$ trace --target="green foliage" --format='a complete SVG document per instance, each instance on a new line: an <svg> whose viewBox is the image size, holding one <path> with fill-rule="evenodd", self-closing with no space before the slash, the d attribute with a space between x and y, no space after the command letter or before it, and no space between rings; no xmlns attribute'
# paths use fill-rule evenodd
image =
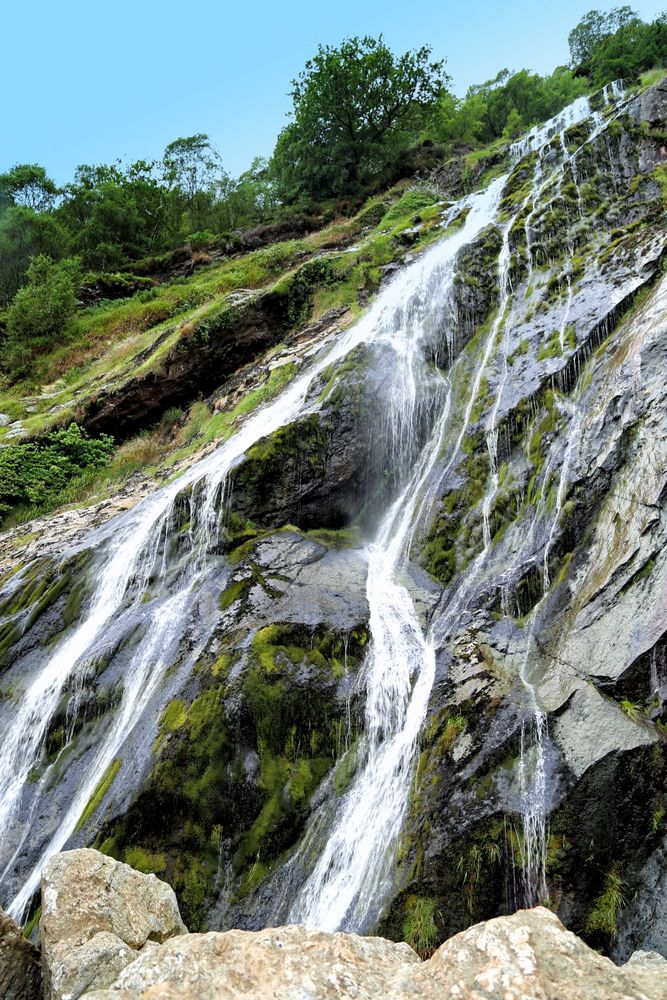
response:
<svg viewBox="0 0 667 1000"><path fill-rule="evenodd" d="M78 260L74 257L57 263L44 254L33 258L27 272L27 283L16 295L8 312L7 329L7 340L3 350L4 360L13 371L22 371L33 352L52 346L53 342L63 334L66 326L76 307L75 291L80 277Z"/></svg>
<svg viewBox="0 0 667 1000"><path fill-rule="evenodd" d="M292 202L304 197L322 199L330 196L356 192L372 175L380 171L417 137L428 111L436 100L445 80L442 62L430 62L430 48L426 46L398 57L394 55L380 36L376 39L370 37L345 39L339 47L321 46L292 85L293 120L282 132L277 142L273 163L283 197Z"/></svg>
<svg viewBox="0 0 667 1000"><path fill-rule="evenodd" d="M0 211L0 304L8 304L24 282L31 259L39 255L46 255L55 260L59 260L71 251L71 237L68 231L51 212L39 212L29 207L19 204L8 207L4 212Z"/></svg>
<svg viewBox="0 0 667 1000"><path fill-rule="evenodd" d="M631 721L638 722L642 721L646 719L646 713L642 707L628 699L623 699L620 704L621 708Z"/></svg>
<svg viewBox="0 0 667 1000"><path fill-rule="evenodd" d="M0 517L19 504L34 505L43 510L55 506L68 483L86 470L102 468L108 461L113 450L113 439L106 435L92 439L74 423L67 428L55 431L47 435L41 443L30 443L11 445L0 449Z"/></svg>
<svg viewBox="0 0 667 1000"><path fill-rule="evenodd" d="M605 12L594 9L586 13L568 35L568 43L572 62L574 66L588 63L592 57L596 49L605 38L613 34L624 25L636 19L636 15L628 5Z"/></svg>
<svg viewBox="0 0 667 1000"><path fill-rule="evenodd" d="M598 932L613 940L618 936L618 925L617 920L619 912L627 902L623 892L624 884L615 866L610 871L605 880L603 892L597 897L587 918L585 928L588 933Z"/></svg>
<svg viewBox="0 0 667 1000"><path fill-rule="evenodd" d="M425 133L428 138L444 143L465 143L470 145L492 142L498 138L512 139L532 125L549 118L587 90L586 79L577 78L565 67L558 67L551 75L543 77L525 70L513 74L503 69L494 79L470 88L464 99L459 99L448 93L443 93L431 116Z"/></svg>
<svg viewBox="0 0 667 1000"><path fill-rule="evenodd" d="M652 22L645 22L627 5L605 12L590 10L572 31L568 38L573 65L578 67L578 72L586 73L594 87L600 87L616 79L623 79L626 83L638 80L644 72L653 68L665 66L667 62L667 16L663 12Z"/></svg>
<svg viewBox="0 0 667 1000"><path fill-rule="evenodd" d="M5 201L14 206L20 205L36 212L44 211L52 207L56 196L60 193L58 187L48 176L44 168L37 164L22 164L14 166L8 171L0 175L0 204Z"/></svg>
<svg viewBox="0 0 667 1000"><path fill-rule="evenodd" d="M405 904L405 916L403 924L403 938L423 960L430 958L439 943L439 935L435 920L437 902L436 898L408 895Z"/></svg>

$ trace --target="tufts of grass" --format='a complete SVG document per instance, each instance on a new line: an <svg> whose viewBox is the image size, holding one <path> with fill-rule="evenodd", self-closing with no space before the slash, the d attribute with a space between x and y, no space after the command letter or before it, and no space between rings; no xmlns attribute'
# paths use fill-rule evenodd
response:
<svg viewBox="0 0 667 1000"><path fill-rule="evenodd" d="M439 943L439 935L436 923L436 910L437 902L435 898L409 895L405 904L405 916L402 929L404 939L422 959L429 959Z"/></svg>
<svg viewBox="0 0 667 1000"><path fill-rule="evenodd" d="M618 934L618 914L627 901L623 892L624 884L615 866L610 871L605 880L603 892L596 899L586 921L586 931L590 933L599 932L614 940Z"/></svg>

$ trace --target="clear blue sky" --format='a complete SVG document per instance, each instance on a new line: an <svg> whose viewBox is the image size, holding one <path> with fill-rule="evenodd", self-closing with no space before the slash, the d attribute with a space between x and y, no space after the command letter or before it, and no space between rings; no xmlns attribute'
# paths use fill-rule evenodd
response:
<svg viewBox="0 0 667 1000"><path fill-rule="evenodd" d="M382 33L396 52L429 42L436 57L445 57L456 93L464 93L469 84L491 78L502 67L547 72L568 59L567 33L592 5L606 10L623 2L608 4L587 0L562 0L558 2L467 0L254 0L199 0L177 3L167 0L35 0L29 4L5 3L1 19L2 49L0 56L0 171L17 162L41 162L59 183L69 180L77 164L159 157L169 140L198 132L209 133L222 154L224 165L233 175L243 171L255 155L269 155L289 108L288 85L320 42L336 44L346 35ZM633 7L645 20L654 17L667 3L634 3Z"/></svg>

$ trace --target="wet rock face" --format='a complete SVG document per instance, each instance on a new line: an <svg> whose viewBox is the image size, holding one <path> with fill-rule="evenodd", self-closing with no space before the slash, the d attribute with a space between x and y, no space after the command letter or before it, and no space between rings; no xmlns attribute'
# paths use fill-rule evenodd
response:
<svg viewBox="0 0 667 1000"><path fill-rule="evenodd" d="M128 796L114 783L110 809L96 829L99 839L114 855L165 877L177 891L189 927L261 926L275 901L275 888L264 890L268 875L279 873L281 856L295 847L303 831L313 795L357 735L360 692L354 690L367 642L366 564L360 549L340 547L348 539L333 532L307 534L291 529L252 537L230 553L231 567L220 579L210 619L217 623L193 670L183 674L158 718L157 739L151 741L141 781Z"/></svg>
<svg viewBox="0 0 667 1000"><path fill-rule="evenodd" d="M19 927L9 916L0 911L0 996L5 1000L43 1000L42 975L38 951L33 944L24 938Z"/></svg>
<svg viewBox="0 0 667 1000"><path fill-rule="evenodd" d="M235 472L231 489L231 506L235 513L266 527L294 524L302 528L340 528L355 520L368 521L384 500L400 473L392 461L390 430L386 423L383 395L390 391L392 358L380 349L363 347L355 350L341 363L326 370L310 394L313 411L284 427L251 448Z"/></svg>
<svg viewBox="0 0 667 1000"><path fill-rule="evenodd" d="M173 890L153 875L144 875L123 864L92 850L82 849L54 856L45 867L42 880L42 912L40 931L46 1000L75 1000L88 990L109 985L126 965L133 961L139 951L151 951L156 945L175 935L186 933Z"/></svg>

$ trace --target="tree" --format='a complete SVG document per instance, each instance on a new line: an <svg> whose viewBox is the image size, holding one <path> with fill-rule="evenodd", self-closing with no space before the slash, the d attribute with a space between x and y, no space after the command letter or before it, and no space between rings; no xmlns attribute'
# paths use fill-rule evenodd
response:
<svg viewBox="0 0 667 1000"><path fill-rule="evenodd" d="M47 255L57 260L67 255L71 248L70 235L53 213L38 213L21 205L7 209L0 217L0 304L8 304L23 283L32 257L41 254Z"/></svg>
<svg viewBox="0 0 667 1000"><path fill-rule="evenodd" d="M585 14L568 36L572 66L584 66L588 64L595 49L604 37L612 34L632 21L637 19L637 15L628 5L613 9L607 13L594 9Z"/></svg>
<svg viewBox="0 0 667 1000"><path fill-rule="evenodd" d="M7 203L14 206L23 206L37 212L42 212L52 207L56 198L60 192L55 183L48 177L44 168L37 164L21 164L13 167L5 173L0 175L0 192Z"/></svg>
<svg viewBox="0 0 667 1000"><path fill-rule="evenodd" d="M32 259L27 274L27 282L17 293L8 311L5 359L11 371L16 374L22 373L29 358L39 349L51 346L56 339L62 335L76 307L76 289L80 276L78 258L69 258L57 263L43 254Z"/></svg>
<svg viewBox="0 0 667 1000"><path fill-rule="evenodd" d="M216 184L225 177L220 156L213 146L209 136L203 133L199 133L192 136L176 139L167 146L163 158L163 167L164 177L172 189L184 200L189 216L190 231L203 228L207 221L206 216L213 202L213 191Z"/></svg>
<svg viewBox="0 0 667 1000"><path fill-rule="evenodd" d="M443 62L430 62L431 51L428 45L397 58L380 38L346 38L339 47L321 46L292 85L293 120L280 135L274 156L274 165L285 195L292 201L301 194L316 198L353 192L374 173L379 171L403 148L416 139L422 127L427 112L433 107L445 84Z"/></svg>
<svg viewBox="0 0 667 1000"><path fill-rule="evenodd" d="M589 74L594 86L600 87L615 79L621 78L628 82L638 79L641 72L656 65L663 64L667 55L667 33L664 14L654 22L647 24L638 18L624 24L613 34L605 36L595 48L589 60Z"/></svg>
<svg viewBox="0 0 667 1000"><path fill-rule="evenodd" d="M167 240L168 216L168 194L155 175L156 163L138 160L124 169L120 164L97 166L82 165L77 168L74 181L65 188L63 203L56 212L74 235L74 249L81 257L86 266L102 270L122 266L129 260L136 259L163 249Z"/></svg>

